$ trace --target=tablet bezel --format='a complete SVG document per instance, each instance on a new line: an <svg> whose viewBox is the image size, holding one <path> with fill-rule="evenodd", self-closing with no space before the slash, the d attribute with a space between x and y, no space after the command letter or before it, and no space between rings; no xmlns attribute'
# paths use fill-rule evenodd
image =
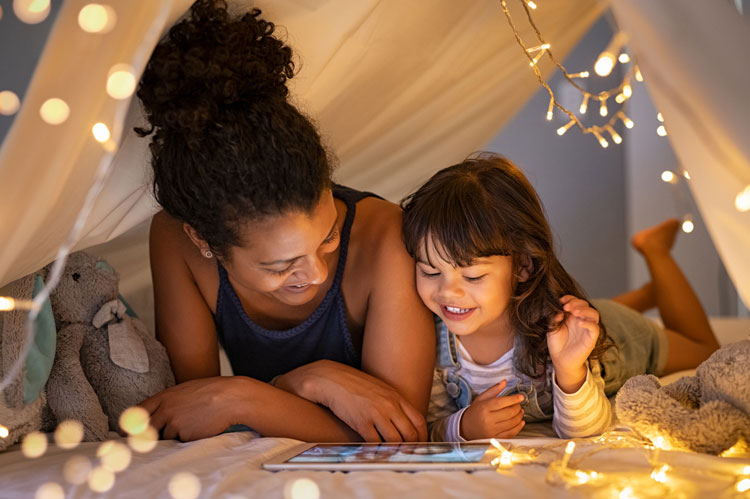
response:
<svg viewBox="0 0 750 499"><path fill-rule="evenodd" d="M362 470L418 471L439 470L458 470L465 471L470 470L493 469L491 461L498 453L486 452L493 450L492 445L475 442L458 443L452 442L404 442L405 444L424 445L446 444L451 445L486 445L487 449L481 460L476 462L396 462L384 461L376 462L372 461L366 462L289 462L287 461L311 448L320 445L363 446L375 446L380 445L384 443L303 443L295 446L270 458L262 464L263 468L270 471L293 470L353 471ZM398 444L398 442L384 442L392 444Z"/></svg>

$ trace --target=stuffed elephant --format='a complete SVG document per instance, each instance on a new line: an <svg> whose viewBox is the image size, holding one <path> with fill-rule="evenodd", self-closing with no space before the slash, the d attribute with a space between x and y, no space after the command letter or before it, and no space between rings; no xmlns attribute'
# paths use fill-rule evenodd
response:
<svg viewBox="0 0 750 499"><path fill-rule="evenodd" d="M750 339L724 346L715 352L697 368L695 376L684 377L669 385L661 386L657 378L650 375L635 376L626 382L616 395L616 411L618 419L653 441L659 436L663 437L668 447L718 455L729 448L742 453L750 453Z"/></svg>

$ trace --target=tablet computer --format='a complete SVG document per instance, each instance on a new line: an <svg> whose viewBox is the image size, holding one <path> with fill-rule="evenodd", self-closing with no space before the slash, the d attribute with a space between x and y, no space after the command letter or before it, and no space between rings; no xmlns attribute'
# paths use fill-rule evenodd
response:
<svg viewBox="0 0 750 499"><path fill-rule="evenodd" d="M472 470L492 468L490 461L498 455L497 449L486 443L452 443L438 442L436 443L365 443L323 444L307 443L296 446L263 463L263 468L270 470L288 470L297 469L320 470L401 470L406 471L429 470Z"/></svg>

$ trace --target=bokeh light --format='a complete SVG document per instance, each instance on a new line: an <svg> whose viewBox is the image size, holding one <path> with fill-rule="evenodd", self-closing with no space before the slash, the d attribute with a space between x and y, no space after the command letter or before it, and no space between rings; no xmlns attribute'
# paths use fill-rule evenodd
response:
<svg viewBox="0 0 750 499"><path fill-rule="evenodd" d="M658 135L664 137L662 136L666 136L668 134L666 129L664 125L660 125L656 130Z"/></svg>
<svg viewBox="0 0 750 499"><path fill-rule="evenodd" d="M28 458L36 458L42 456L46 451L48 443L46 435L38 431L32 431L23 438L21 445L21 449L24 456Z"/></svg>
<svg viewBox="0 0 750 499"><path fill-rule="evenodd" d="M91 33L97 33L101 34L106 33L112 30L116 23L116 14L114 9L107 5L92 3L83 7L79 12L78 19L78 23L82 30Z"/></svg>
<svg viewBox="0 0 750 499"><path fill-rule="evenodd" d="M677 179L676 175L671 171L667 170L664 170L661 175L661 179L665 182L670 183L674 183Z"/></svg>
<svg viewBox="0 0 750 499"><path fill-rule="evenodd" d="M153 427L149 426L145 431L137 434L133 434L128 437L128 445L135 451L141 453L148 453L156 447L159 438L158 433Z"/></svg>
<svg viewBox="0 0 750 499"><path fill-rule="evenodd" d="M101 461L101 466L108 470L116 473L124 470L130 465L132 454L129 448L125 445L112 439L101 444L97 450L97 455Z"/></svg>
<svg viewBox="0 0 750 499"><path fill-rule="evenodd" d="M121 429L131 435L139 434L145 431L149 426L149 413L141 407L134 406L126 409L121 415L119 419L119 424Z"/></svg>
<svg viewBox="0 0 750 499"><path fill-rule="evenodd" d="M40 115L45 122L52 125L57 125L66 121L70 113L70 109L66 102L58 98L51 98L43 103L40 109Z"/></svg>
<svg viewBox="0 0 750 499"><path fill-rule="evenodd" d="M81 443L84 433L83 425L79 421L71 420L66 420L59 423L54 433L54 439L56 444L63 449L72 449Z"/></svg>
<svg viewBox="0 0 750 499"><path fill-rule="evenodd" d="M201 484L199 479L194 474L187 472L178 472L169 480L168 489L170 496L174 499L194 499L199 496L201 489Z"/></svg>
<svg viewBox="0 0 750 499"><path fill-rule="evenodd" d="M135 76L135 72L131 66L127 64L116 64L110 69L107 81L106 88L108 95L115 99L125 99L131 96L135 90L137 84L137 80Z"/></svg>
<svg viewBox="0 0 750 499"><path fill-rule="evenodd" d="M737 195L735 199L735 206L738 211L742 212L746 212L750 211L750 185L748 185L739 193Z"/></svg>
<svg viewBox="0 0 750 499"><path fill-rule="evenodd" d="M74 455L65 462L62 469L63 477L67 482L75 485L79 485L86 482L91 471L92 467L91 461L86 456L80 455Z"/></svg>
<svg viewBox="0 0 750 499"><path fill-rule="evenodd" d="M103 123L99 122L92 126L92 133L96 141L103 143L110 139L110 132L107 126Z"/></svg>
<svg viewBox="0 0 750 499"><path fill-rule="evenodd" d="M682 224L682 228L683 232L687 233L691 233L694 229L695 227L693 222L689 219L685 219Z"/></svg>
<svg viewBox="0 0 750 499"><path fill-rule="evenodd" d="M50 0L13 0L13 9L17 17L23 22L29 24L36 24L45 20L49 14L50 10Z"/></svg>
<svg viewBox="0 0 750 499"><path fill-rule="evenodd" d="M286 483L284 489L284 499L320 499L320 490L316 482L308 478L298 478L300 479L295 479Z"/></svg>
<svg viewBox="0 0 750 499"><path fill-rule="evenodd" d="M88 483L89 487L92 491L101 493L109 491L113 486L115 481L115 477L114 473L100 466L93 469L88 476Z"/></svg>
<svg viewBox="0 0 750 499"><path fill-rule="evenodd" d="M35 494L35 499L64 499L65 495L64 491L61 485L57 483L53 482L47 482L40 486L37 490Z"/></svg>
<svg viewBox="0 0 750 499"><path fill-rule="evenodd" d="M0 425L0 438L6 438L9 436L9 432L8 428L2 425Z"/></svg>
<svg viewBox="0 0 750 499"><path fill-rule="evenodd" d="M4 91L0 91L0 114L5 115L12 115L16 113L20 107L20 99L14 92L7 90Z"/></svg>

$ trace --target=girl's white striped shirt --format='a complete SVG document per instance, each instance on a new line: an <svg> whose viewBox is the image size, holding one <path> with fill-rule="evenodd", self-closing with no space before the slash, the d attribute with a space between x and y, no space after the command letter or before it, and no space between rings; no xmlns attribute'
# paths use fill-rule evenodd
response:
<svg viewBox="0 0 750 499"><path fill-rule="evenodd" d="M548 375L536 380L532 380L536 389L538 405L545 411L553 409L552 419L555 432L562 438L584 437L602 433L611 424L611 406L604 392L604 382L601 376L601 369L598 362L591 362L584 383L579 390L571 394L564 393L556 383L551 363L548 367ZM512 389L519 382L513 367L513 348L491 364L483 365L475 363L457 337L460 368L458 374L472 389L472 399L502 380L507 380L507 389ZM453 399L447 394L444 383L437 369L434 374L428 419L431 440L440 441L464 441L460 434L460 421L465 409L458 409ZM528 422L536 422L525 415L524 419Z"/></svg>

